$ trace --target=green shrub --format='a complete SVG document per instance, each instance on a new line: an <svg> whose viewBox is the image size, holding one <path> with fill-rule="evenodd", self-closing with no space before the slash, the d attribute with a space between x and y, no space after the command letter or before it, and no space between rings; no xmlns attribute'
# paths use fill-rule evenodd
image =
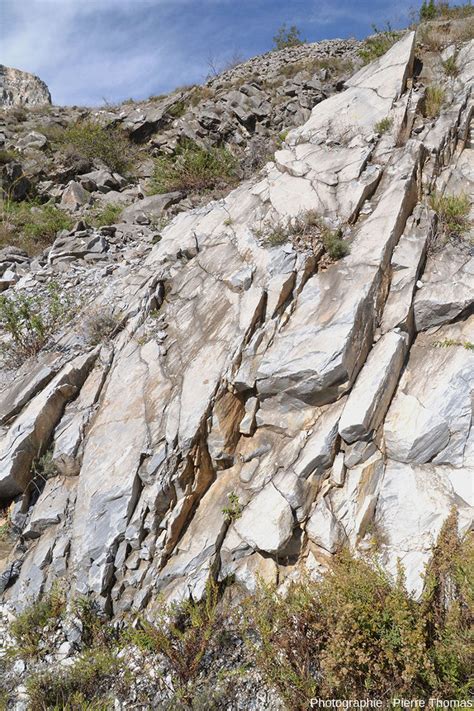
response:
<svg viewBox="0 0 474 711"><path fill-rule="evenodd" d="M378 121L374 126L374 130L376 133L383 134L390 130L392 126L393 122L392 118L390 117L386 117Z"/></svg>
<svg viewBox="0 0 474 711"><path fill-rule="evenodd" d="M8 651L12 657L37 657L44 650L42 646L48 631L52 629L63 615L66 603L64 593L57 588L53 588L51 592L19 614L9 627L15 642L15 647Z"/></svg>
<svg viewBox="0 0 474 711"><path fill-rule="evenodd" d="M0 149L0 166L4 165L12 161L17 160L18 156L16 152L12 150Z"/></svg>
<svg viewBox="0 0 474 711"><path fill-rule="evenodd" d="M389 699L401 695L411 698L433 697L454 699L467 698L473 692L469 658L473 651L473 641L469 626L473 611L473 545L472 534L462 541L457 537L456 516L451 516L443 527L428 570L422 600L416 600L406 591L402 568L394 581L376 563L356 558L345 552L334 559L328 573L321 579L300 581L291 585L285 597L273 587L261 584L246 606L247 642L266 681L276 689L291 709L307 709L308 698L315 696L340 699L373 697ZM257 641L253 642L249 630L257 632Z"/></svg>
<svg viewBox="0 0 474 711"><path fill-rule="evenodd" d="M243 508L236 493L233 491L227 495L228 503L222 510L225 520L229 523L237 519L241 516Z"/></svg>
<svg viewBox="0 0 474 711"><path fill-rule="evenodd" d="M167 109L167 113L174 118L179 118L185 114L187 106L185 102L180 100L175 103L169 108Z"/></svg>
<svg viewBox="0 0 474 711"><path fill-rule="evenodd" d="M79 121L64 128L57 128L53 131L49 131L49 138L58 144L68 148L80 156L91 160L100 159L114 172L125 174L130 171L136 158L136 149L124 131L119 128L107 128L91 121Z"/></svg>
<svg viewBox="0 0 474 711"><path fill-rule="evenodd" d="M117 223L123 210L123 205L112 203L108 203L102 208L94 211L93 214L87 216L87 220L92 226L97 227L112 225Z"/></svg>
<svg viewBox="0 0 474 711"><path fill-rule="evenodd" d="M58 670L54 670L37 673L30 676L27 682L27 689L32 709L61 709L71 711L79 711L79 709L95 709L103 711L109 708L114 708L112 699L109 695L111 688L119 692L125 692L127 688L127 680L128 676L121 661L112 649L101 649L97 650L89 650L82 654L72 666Z"/></svg>
<svg viewBox="0 0 474 711"><path fill-rule="evenodd" d="M187 600L179 604L163 605L153 624L144 620L140 621L140 627L129 632L129 639L141 649L162 654L169 665L173 681L173 687L176 691L176 701L189 706L196 691L196 681L202 671L203 659L218 631L219 620L217 611L218 595L217 585L209 578L204 599L199 602Z"/></svg>
<svg viewBox="0 0 474 711"><path fill-rule="evenodd" d="M386 53L401 37L401 33L393 31L390 27L383 31L378 30L376 27L372 27L376 33L374 36L367 38L364 42L362 47L358 50L358 54L365 63L371 62Z"/></svg>
<svg viewBox="0 0 474 711"><path fill-rule="evenodd" d="M462 237L470 228L471 224L469 217L471 204L468 196L464 194L458 195L442 195L435 193L430 196L430 206L436 212L439 222L439 230L447 239L451 238Z"/></svg>
<svg viewBox="0 0 474 711"><path fill-rule="evenodd" d="M436 118L440 113L444 101L445 93L442 87L435 85L431 85L426 88L424 104L424 116L430 118Z"/></svg>
<svg viewBox="0 0 474 711"><path fill-rule="evenodd" d="M154 174L151 183L150 194L165 193L180 190L186 192L201 191L233 184L237 177L237 162L235 158L227 149L214 147L206 148L201 147L191 142L187 142L178 148L173 156L163 155L155 160Z"/></svg>
<svg viewBox="0 0 474 711"><path fill-rule="evenodd" d="M10 296L0 295L0 328L10 336L11 340L1 348L1 352L5 360L12 365L19 365L26 359L37 354L56 331L71 315L71 306L68 298L59 288L55 281L48 284L47 297L28 296L21 292L16 292Z"/></svg>
<svg viewBox="0 0 474 711"><path fill-rule="evenodd" d="M59 230L70 230L74 222L71 217L51 203L42 204L25 201L19 203L9 200L0 202L0 247L9 244L19 246L31 253L37 253L53 242Z"/></svg>
<svg viewBox="0 0 474 711"><path fill-rule="evenodd" d="M438 13L434 0L423 0L419 13L419 17L420 21L425 21L434 19Z"/></svg>
<svg viewBox="0 0 474 711"><path fill-rule="evenodd" d="M45 481L58 475L58 470L53 460L53 456L52 451L47 451L33 463L33 474L35 478Z"/></svg>
<svg viewBox="0 0 474 711"><path fill-rule="evenodd" d="M279 50L289 47L299 46L307 42L303 38L302 40L300 30L296 25L292 25L288 28L285 22L277 30L273 38L273 45L274 49Z"/></svg>

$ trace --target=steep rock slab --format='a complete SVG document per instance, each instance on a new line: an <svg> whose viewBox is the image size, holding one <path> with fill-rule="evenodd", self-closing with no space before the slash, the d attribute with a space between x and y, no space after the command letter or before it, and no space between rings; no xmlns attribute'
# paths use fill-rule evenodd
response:
<svg viewBox="0 0 474 711"><path fill-rule="evenodd" d="M378 489L383 472L383 461L380 453L376 452L363 464L347 470L345 475L344 484L336 488L332 488L326 496L328 506L332 514L343 530L345 538L354 550L366 534L372 522L377 500Z"/></svg>
<svg viewBox="0 0 474 711"><path fill-rule="evenodd" d="M385 420L384 431L386 450L389 457L401 462L425 463L431 461L461 467L471 427L472 409L471 399L474 388L474 352L468 347L474 340L474 316L467 321L440 328L435 333L419 335L411 350L409 360Z"/></svg>
<svg viewBox="0 0 474 711"><path fill-rule="evenodd" d="M54 353L44 353L39 355L34 365L30 365L21 367L16 379L2 392L0 400L0 424L4 424L20 412L24 405L28 403L32 397L45 387L50 380L56 375L62 363L61 357Z"/></svg>
<svg viewBox="0 0 474 711"><path fill-rule="evenodd" d="M376 527L382 534L384 542L383 548L385 563L391 572L396 573L397 561L400 559L405 569L407 586L417 594L421 593L423 583L422 574L442 525L455 505L459 513L461 531L465 531L472 523L473 509L464 498L466 489L471 489L474 475L474 469L465 469L459 482L460 471L446 466L434 466L430 464L414 465L388 461L379 487L375 521Z"/></svg>
<svg viewBox="0 0 474 711"><path fill-rule="evenodd" d="M374 149L373 136L375 123L388 115L395 101L404 90L407 78L412 72L414 45L414 33L408 33L406 37L391 48L383 57L364 68L346 83L347 90L331 97L317 106L304 126L291 132L286 139L286 147L275 154L276 170L269 169L269 181L270 199L274 207L281 216L296 216L301 212L311 209L341 221L354 220L365 199L373 193L380 178L381 170L379 166L367 164Z"/></svg>
<svg viewBox="0 0 474 711"><path fill-rule="evenodd" d="M269 553L276 553L284 547L291 537L293 529L293 516L289 504L273 485L269 485L254 497L244 510L241 517L235 522L234 527L239 536L253 549Z"/></svg>
<svg viewBox="0 0 474 711"><path fill-rule="evenodd" d="M315 275L308 281L298 299L297 305L288 323L280 332L258 366L256 388L263 398L281 392L310 404L321 405L333 401L350 388L370 348L377 319L377 308L383 284L384 270L394 245L402 232L407 215L413 206L413 167L408 176L404 172L397 180L394 176L381 198L375 211L362 225L355 240L352 254L324 272Z"/></svg>
<svg viewBox="0 0 474 711"><path fill-rule="evenodd" d="M382 422L397 384L404 360L407 345L405 336L399 333L391 332L382 337L376 344L370 353L364 366L349 396L339 423L339 432L344 441L351 443L359 439L367 438Z"/></svg>
<svg viewBox="0 0 474 711"><path fill-rule="evenodd" d="M97 353L93 352L78 357L65 366L41 393L36 396L16 419L3 439L0 455L0 498L10 498L24 490L30 481L30 471L33 460L43 452L57 423L60 419L67 402L76 396L96 358Z"/></svg>
<svg viewBox="0 0 474 711"><path fill-rule="evenodd" d="M51 526L59 523L64 519L71 491L75 486L75 480L57 476L48 480L35 506L30 519L22 534L26 538L36 538L40 536L43 531Z"/></svg>
<svg viewBox="0 0 474 711"><path fill-rule="evenodd" d="M73 560L81 587L106 594L114 569L114 561L118 546L124 538L140 494L142 463L165 448L173 461L185 461L208 417L222 378L251 328L262 302L262 290L249 280L238 286L230 278L246 265L230 240L221 236L227 212L218 205L215 210L187 216L176 222L190 222L194 227L184 240L177 224L172 227L144 267L145 273L156 275L146 281L137 297L146 303L151 288L157 289L160 273L168 280L170 266L162 266L169 258L174 272L172 283L168 281L166 300L159 313L161 326L158 337L142 344L145 332L125 333L101 400L99 411L85 443L73 535ZM162 534L156 555L156 566L170 554L191 511L210 483L212 476L208 466L198 482L193 480L193 463L191 459L184 475L179 473L165 458L151 476L159 478L164 470L171 479L172 497L163 496L163 503L172 507L168 512L160 510L159 523ZM121 404L124 388L130 395L126 408ZM111 446L111 442L121 442L120 457ZM186 257L177 259L176 252L188 250ZM179 248L174 237L174 229L180 233ZM131 295L127 309L135 309Z"/></svg>
<svg viewBox="0 0 474 711"><path fill-rule="evenodd" d="M87 426L91 418L112 359L112 352L105 346L101 351L97 362L82 387L78 397L74 402L67 405L63 416L55 432L52 459L57 470L68 477L79 473L81 461L81 450Z"/></svg>
<svg viewBox="0 0 474 711"><path fill-rule="evenodd" d="M341 547L345 540L345 533L342 526L333 514L324 496L316 505L306 525L306 532L310 540L319 547L332 554L336 553Z"/></svg>
<svg viewBox="0 0 474 711"><path fill-rule="evenodd" d="M410 333L413 331L413 298L419 273L424 261L426 250L426 245L430 243L434 228L434 215L425 209L417 206L412 217L407 221L407 228L394 250L391 262L392 277L389 294L384 309L381 327L383 334L398 327Z"/></svg>
<svg viewBox="0 0 474 711"><path fill-rule="evenodd" d="M420 331L452 321L474 304L474 258L461 252L454 247L446 246L443 251L431 257L423 276L423 287L417 292L414 304L415 330Z"/></svg>

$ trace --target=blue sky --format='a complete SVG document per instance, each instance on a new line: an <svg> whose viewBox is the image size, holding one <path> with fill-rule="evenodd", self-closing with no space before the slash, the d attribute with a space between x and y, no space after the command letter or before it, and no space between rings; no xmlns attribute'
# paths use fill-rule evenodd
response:
<svg viewBox="0 0 474 711"><path fill-rule="evenodd" d="M394 27L408 24L410 7L420 5L418 0L320 0L0 0L0 62L37 74L48 83L55 104L99 105L106 101L115 102L130 98L138 99L168 91L180 85L202 82L207 72L209 57L220 65L236 53L246 58L270 50L274 33L282 23L296 24L307 41L338 37L363 37L370 33L372 23L382 26L389 20Z"/></svg>

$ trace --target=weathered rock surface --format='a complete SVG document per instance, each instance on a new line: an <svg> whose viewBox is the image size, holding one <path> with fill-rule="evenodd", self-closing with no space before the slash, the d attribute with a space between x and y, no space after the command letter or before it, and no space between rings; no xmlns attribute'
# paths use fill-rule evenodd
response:
<svg viewBox="0 0 474 711"><path fill-rule="evenodd" d="M24 105L33 106L51 103L51 95L45 83L35 75L0 64L0 107L18 106Z"/></svg>
<svg viewBox="0 0 474 711"><path fill-rule="evenodd" d="M96 165L63 175L57 197L81 214L81 201L124 205L120 224L93 229L83 222L58 235L48 254L31 261L9 249L1 258L2 269L16 271L6 291L42 294L53 276L69 289L80 286L87 309L97 315L111 309L121 322L93 352L78 322L64 327L49 352L20 372L12 383L2 372L0 497L9 502L28 487L33 460L48 449L59 474L49 480L35 503L23 498L26 548L18 578L4 591L9 603L21 607L62 575L73 589L92 596L115 613L153 609L159 592L169 599L202 596L209 574L221 580L230 576L252 591L259 577L283 585L311 559L324 562L344 545L363 551L378 534L382 560L393 571L401 551L410 587L418 591L428 550L452 505L459 508L463 530L467 527L474 461L472 412L474 317L469 315L473 299L470 258L466 243L439 248L436 218L422 201L427 192L463 183L472 151L464 140L471 117L472 72L463 70L451 87L450 105L436 120L424 121L419 109L423 88L413 73L415 37L410 31L387 53L346 81L345 89L327 98L314 76L291 77L302 88L294 112L302 125L287 134L272 162L225 197L193 209L186 201L166 227L160 223L178 194L140 198L142 191ZM146 111L131 105L120 119L134 137L167 150L190 125L190 135L232 135L236 142L250 140L271 114L268 98L258 81L245 81L196 106L192 124L176 119L166 135L175 96ZM349 241L349 253L338 261L292 237L290 228L310 210ZM382 136L373 126L387 116L394 124L393 133ZM474 50L472 41L461 48L467 68ZM54 193L55 185L43 185L46 194Z"/></svg>

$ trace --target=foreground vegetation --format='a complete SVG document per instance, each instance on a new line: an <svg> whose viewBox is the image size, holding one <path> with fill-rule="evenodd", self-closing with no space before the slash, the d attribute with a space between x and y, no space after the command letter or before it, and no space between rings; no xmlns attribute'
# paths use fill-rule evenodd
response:
<svg viewBox="0 0 474 711"><path fill-rule="evenodd" d="M85 599L72 604L83 628L82 652L74 665L28 674L27 686L33 709L112 708L114 696L124 699L139 682L145 667L159 671L157 686L150 680L145 705L158 688L164 698L162 708L225 708L229 698L246 678L275 691L289 710L307 710L309 698L383 698L387 707L393 697L467 699L474 690L470 664L474 650L472 627L474 608L474 548L472 535L461 540L457 532L457 519L453 512L442 529L426 573L423 595L417 601L406 589L402 566L393 580L375 560L356 559L347 550L335 558L326 574L319 580L304 579L291 584L284 596L272 586L260 583L255 594L230 609L225 590L209 580L203 601L161 607L153 623L138 617L120 633ZM66 616L66 600L55 591L18 617L10 629L16 643L9 656L40 659L50 652L46 635ZM139 674L126 663L132 653L140 655Z"/></svg>

